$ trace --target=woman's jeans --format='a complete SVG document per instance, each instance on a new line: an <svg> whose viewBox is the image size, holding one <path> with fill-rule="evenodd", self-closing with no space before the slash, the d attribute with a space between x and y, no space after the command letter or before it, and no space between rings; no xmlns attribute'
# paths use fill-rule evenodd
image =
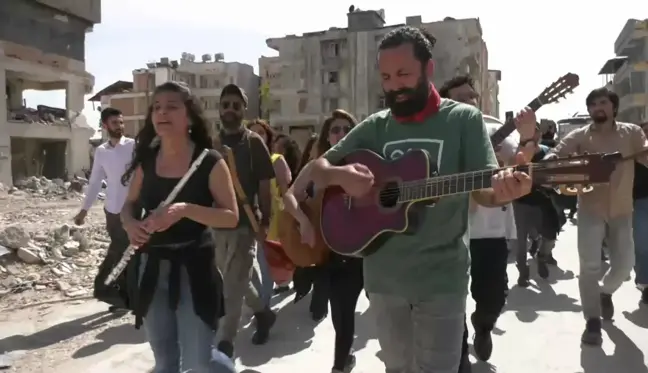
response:
<svg viewBox="0 0 648 373"><path fill-rule="evenodd" d="M159 266L159 275L155 293L146 315L143 319L143 325L154 356L155 366L151 373L209 372L212 346L214 341L215 332L195 314L188 276L186 269L182 268L180 279L180 295L176 311L169 306L169 283L170 261L161 259ZM142 253L140 268L140 279L145 267L147 255Z"/></svg>
<svg viewBox="0 0 648 373"><path fill-rule="evenodd" d="M273 294L274 283L267 260L265 253L265 249L264 245L260 244L258 245L257 260L260 271L253 271L252 281L257 290L262 301L265 305L269 305ZM260 273L261 278L258 277Z"/></svg>
<svg viewBox="0 0 648 373"><path fill-rule="evenodd" d="M635 264L635 272L636 276L635 281L638 285L648 286L648 198L639 199L634 201L633 231L636 263Z"/></svg>

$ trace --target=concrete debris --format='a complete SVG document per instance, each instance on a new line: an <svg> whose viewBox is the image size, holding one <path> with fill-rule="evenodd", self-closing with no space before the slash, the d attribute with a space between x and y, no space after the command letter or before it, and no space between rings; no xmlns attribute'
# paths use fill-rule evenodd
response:
<svg viewBox="0 0 648 373"><path fill-rule="evenodd" d="M71 184L58 180L32 177L17 182L11 193L0 195L0 296L2 308L18 306L52 298L86 296L92 293L96 272L105 255L110 240L105 229L105 217L102 207L98 204L89 211L84 226L77 226L71 221L81 206L82 193L76 198L69 198L70 194L78 194L67 191ZM74 180L85 188L87 181L83 179Z"/></svg>
<svg viewBox="0 0 648 373"><path fill-rule="evenodd" d="M8 120L30 123L39 123L45 125L70 126L70 123L67 118L67 110L43 105L38 105L36 109L25 107L8 111Z"/></svg>
<svg viewBox="0 0 648 373"><path fill-rule="evenodd" d="M11 249L18 249L25 246L29 243L31 239L30 235L26 231L26 230L18 225L11 225L4 228L0 232L0 245L4 246Z"/></svg>
<svg viewBox="0 0 648 373"><path fill-rule="evenodd" d="M10 195L21 191L32 195L57 196L66 195L72 193L82 193L87 184L87 180L82 178L75 178L70 181L65 181L61 179L54 179L50 180L44 177L31 176L14 182L14 187L9 190Z"/></svg>

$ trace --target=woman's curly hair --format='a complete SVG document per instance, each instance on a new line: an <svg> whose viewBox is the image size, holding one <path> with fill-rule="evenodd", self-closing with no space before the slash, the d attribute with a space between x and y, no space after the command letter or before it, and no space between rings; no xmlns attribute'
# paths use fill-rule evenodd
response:
<svg viewBox="0 0 648 373"><path fill-rule="evenodd" d="M270 152L272 149L272 145L274 144L276 135L275 132L269 124L265 120L257 118L253 120L247 121L246 126L250 130L254 125L258 125L263 129L266 134L266 145Z"/></svg>
<svg viewBox="0 0 648 373"><path fill-rule="evenodd" d="M196 96L192 95L190 90L185 84L177 82L170 81L157 86L153 92L153 96L165 92L179 93L185 105L191 127L189 136L198 150L213 148L211 137L209 135L209 129L208 122L204 115L201 103ZM129 182L135 170L144 163L152 161L156 155L159 148L153 142L157 135L152 121L153 105L150 105L147 113L144 126L135 137L135 146L131 163L121 179L122 184L125 185Z"/></svg>
<svg viewBox="0 0 648 373"><path fill-rule="evenodd" d="M276 137L274 141L276 143L280 141L284 141L284 152L283 156L290 170L293 177L296 177L301 158L301 152L299 146L295 140L289 136L285 134L276 134Z"/></svg>
<svg viewBox="0 0 648 373"><path fill-rule="evenodd" d="M348 121L351 128L353 128L357 123L355 117L346 111L338 109L332 112L331 116L327 117L324 122L318 137L316 148L318 153L317 155L318 157L322 155L332 147L328 140L329 131L334 120L338 119L342 119Z"/></svg>

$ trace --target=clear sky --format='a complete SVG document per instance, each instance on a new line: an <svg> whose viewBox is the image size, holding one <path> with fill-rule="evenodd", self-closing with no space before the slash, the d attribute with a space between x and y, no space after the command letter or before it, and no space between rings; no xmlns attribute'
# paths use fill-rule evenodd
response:
<svg viewBox="0 0 648 373"><path fill-rule="evenodd" d="M585 112L584 99L589 91L604 84L604 78L597 75L604 62L614 55L614 41L629 18L648 18L648 6L638 6L643 0L615 0L594 8L594 3L585 1L551 0L522 2L498 0L485 1L465 0L458 2L431 2L380 0L347 1L333 0L308 2L293 0L268 1L158 0L103 0L103 20L86 39L86 59L88 71L96 77L95 92L116 80L132 80L132 70L165 56L179 60L181 52L193 53L199 58L202 54L224 52L226 61L240 61L258 68L258 57L277 55L265 45L266 38L328 29L333 26L346 27L346 12L351 4L361 9L385 9L387 24L405 23L405 16L421 15L424 22L438 21L448 16L456 18L480 18L489 53L489 68L503 71L500 86L501 116L507 110L515 110L526 104L552 82L565 73L572 72L580 75L580 87L563 101L540 109L538 117L558 119L576 112ZM25 96L30 107L39 104L64 107L64 93L28 91ZM98 116L89 102L85 111L91 125L98 124Z"/></svg>

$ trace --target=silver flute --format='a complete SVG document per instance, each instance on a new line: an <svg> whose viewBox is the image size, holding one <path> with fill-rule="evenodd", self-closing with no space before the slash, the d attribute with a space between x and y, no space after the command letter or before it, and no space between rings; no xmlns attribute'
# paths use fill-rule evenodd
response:
<svg viewBox="0 0 648 373"><path fill-rule="evenodd" d="M192 175L200 165L205 157L209 153L209 149L205 149L191 165L189 169L177 184L165 200L160 203L158 209L166 206L172 203ZM120 260L111 271L104 281L104 285L110 285L116 281L116 280L126 268L131 258L139 248L133 245L129 245Z"/></svg>

